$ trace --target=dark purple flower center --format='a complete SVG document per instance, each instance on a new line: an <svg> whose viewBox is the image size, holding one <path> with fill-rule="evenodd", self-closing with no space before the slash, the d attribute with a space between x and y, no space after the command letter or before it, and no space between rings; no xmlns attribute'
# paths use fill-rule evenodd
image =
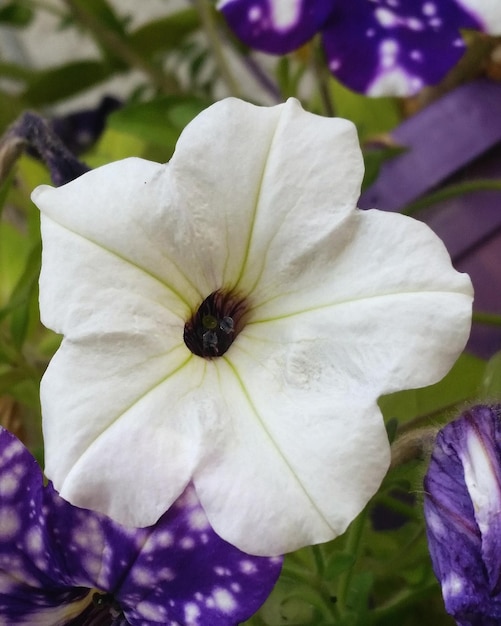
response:
<svg viewBox="0 0 501 626"><path fill-rule="evenodd" d="M248 308L245 299L237 296L233 293L217 290L209 295L201 304L198 309L185 324L183 337L186 345L193 354L209 359L221 356L227 351L244 325Z"/></svg>
<svg viewBox="0 0 501 626"><path fill-rule="evenodd" d="M114 598L112 594L95 592L93 595L91 604L77 617L72 620L68 626L126 626L129 624L125 619L121 608Z"/></svg>

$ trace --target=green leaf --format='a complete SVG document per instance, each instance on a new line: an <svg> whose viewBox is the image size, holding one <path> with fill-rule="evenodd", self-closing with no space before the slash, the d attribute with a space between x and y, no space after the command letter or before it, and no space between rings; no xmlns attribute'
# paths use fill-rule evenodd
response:
<svg viewBox="0 0 501 626"><path fill-rule="evenodd" d="M178 47L186 36L198 29L200 25L197 13L194 9L187 9L157 20L153 21L146 24L129 35L128 42L133 48L143 56L149 57L172 50Z"/></svg>
<svg viewBox="0 0 501 626"><path fill-rule="evenodd" d="M41 260L41 252L38 243L31 251L27 259L23 272L16 285L7 304L0 309L0 319L2 319L12 312L19 308L28 307L30 298L37 286Z"/></svg>
<svg viewBox="0 0 501 626"><path fill-rule="evenodd" d="M499 402L501 399L501 352L497 352L487 363L482 381L480 393L481 397L487 401L494 401Z"/></svg>
<svg viewBox="0 0 501 626"><path fill-rule="evenodd" d="M6 304L9 300L16 284L22 274L27 259L27 255L24 237L13 225L3 220L0 224L0 307Z"/></svg>
<svg viewBox="0 0 501 626"><path fill-rule="evenodd" d="M193 97L166 96L157 98L149 102L133 104L115 112L107 119L109 127L138 137L145 142L160 146L165 150L165 161L171 156L180 133L191 120L209 105L210 102Z"/></svg>
<svg viewBox="0 0 501 626"><path fill-rule="evenodd" d="M357 127L362 141L370 136L388 132L397 126L401 120L401 115L397 99L391 98L370 98L349 90L334 79L332 79L330 84L337 115L353 121Z"/></svg>
<svg viewBox="0 0 501 626"><path fill-rule="evenodd" d="M97 61L87 61L83 60L70 63L39 72L30 79L23 96L32 106L39 106L49 104L70 97L95 85L111 76L117 70L113 66Z"/></svg>
<svg viewBox="0 0 501 626"><path fill-rule="evenodd" d="M108 29L121 36L125 37L124 21L117 16L112 7L106 0L75 0L75 5L98 20L104 26Z"/></svg>
<svg viewBox="0 0 501 626"><path fill-rule="evenodd" d="M26 372L22 370L18 369L10 369L0 374L0 396L11 392L13 387L20 382L25 380L26 376Z"/></svg>
<svg viewBox="0 0 501 626"><path fill-rule="evenodd" d="M0 134L3 134L4 129L9 125L26 109L27 105L21 98L8 93L6 93L0 90ZM1 69L0 71L0 77L2 74Z"/></svg>
<svg viewBox="0 0 501 626"><path fill-rule="evenodd" d="M362 186L362 191L368 188L378 177L380 169L384 162L401 154L406 149L399 147L388 147L388 148L377 150L364 151L364 157L365 171Z"/></svg>
<svg viewBox="0 0 501 626"><path fill-rule="evenodd" d="M461 356L448 374L439 383L420 389L402 391L379 398L379 404L386 418L398 417L400 423L420 415L427 415L437 413L454 405L475 398L481 383L485 368L485 362L466 353Z"/></svg>
<svg viewBox="0 0 501 626"><path fill-rule="evenodd" d="M327 563L325 571L325 577L327 580L331 580L354 565L356 561L355 555L344 552L337 552L330 557Z"/></svg>
<svg viewBox="0 0 501 626"><path fill-rule="evenodd" d="M24 4L16 2L9 2L0 8L0 23L5 23L10 26L23 27L30 23L34 15L32 10Z"/></svg>

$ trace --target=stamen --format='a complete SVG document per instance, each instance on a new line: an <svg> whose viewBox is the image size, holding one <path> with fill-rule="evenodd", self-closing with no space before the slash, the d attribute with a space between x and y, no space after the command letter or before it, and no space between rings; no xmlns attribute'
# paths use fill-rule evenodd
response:
<svg viewBox="0 0 501 626"><path fill-rule="evenodd" d="M183 337L186 344L193 354L209 359L223 355L229 348L244 325L246 312L248 308L245 300L232 294L218 290L209 295L202 303L194 315L185 324Z"/></svg>

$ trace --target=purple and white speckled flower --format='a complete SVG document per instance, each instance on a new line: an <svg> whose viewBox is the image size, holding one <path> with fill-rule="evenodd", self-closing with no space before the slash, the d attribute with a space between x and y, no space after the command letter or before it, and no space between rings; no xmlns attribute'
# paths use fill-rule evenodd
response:
<svg viewBox="0 0 501 626"><path fill-rule="evenodd" d="M435 573L441 584L446 609L456 620L459 626L488 626L501 623L501 412L501 405L489 406L475 406L447 425L438 434L427 474L424 480L425 496L425 513L429 548Z"/></svg>
<svg viewBox="0 0 501 626"><path fill-rule="evenodd" d="M41 470L27 449L3 427L0 431L0 624L7 626L62 625L168 626L232 626L250 617L259 607L273 588L281 568L281 558L250 557L224 541L213 532L191 486L154 527L139 529L124 528L104 516L91 511L74 507L60 497L50 483L44 487Z"/></svg>
<svg viewBox="0 0 501 626"><path fill-rule="evenodd" d="M239 38L252 48L275 54L288 53L310 40L316 33L321 33L329 68L338 79L352 89L373 96L389 95L406 96L414 94L424 86L436 84L461 57L466 48L459 29L474 29L493 34L501 34L501 3L497 0L220 0L218 6Z"/></svg>

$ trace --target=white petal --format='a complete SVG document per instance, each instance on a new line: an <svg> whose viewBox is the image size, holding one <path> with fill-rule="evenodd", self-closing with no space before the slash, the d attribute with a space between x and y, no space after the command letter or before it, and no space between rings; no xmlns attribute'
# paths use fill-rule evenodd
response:
<svg viewBox="0 0 501 626"><path fill-rule="evenodd" d="M219 413L217 399L207 398L203 387L213 385L205 361L190 354L184 345L167 354L147 357L148 352L152 352L152 342L146 337L115 336L110 333L91 346L65 341L51 362L42 382L41 398L45 413L50 419L44 419L46 472L60 488L62 497L81 506L104 512L118 520L126 520L131 527L153 524L185 489L201 455L202 436ZM212 432L214 443L218 441L218 432ZM145 355L142 362L137 359L141 353Z"/></svg>
<svg viewBox="0 0 501 626"><path fill-rule="evenodd" d="M275 555L307 545L329 540L343 532L379 487L389 464L389 446L381 414L371 396L344 394L332 384L294 391L285 378L280 356L274 361L263 360L259 344L252 355L246 353L247 343L242 351L235 346L233 353L237 368L224 356L219 362L221 389L232 417L232 430L225 448L211 454L195 474L194 483L201 502L214 529L227 540L252 554Z"/></svg>
<svg viewBox="0 0 501 626"><path fill-rule="evenodd" d="M92 295L93 286L102 271L116 274L117 290L121 292L147 289L149 298L153 283L157 284L156 293L162 292L163 304L177 315L184 318L201 296L191 279L189 267L184 267L176 253L180 244L185 252L189 242L178 242L178 227L184 213L172 207L175 199L171 189L169 166L131 158L96 169L58 189L45 186L38 187L32 194L33 200L43 213L42 228L50 228L49 224L59 225L65 232L55 231L42 232L44 244L42 270L40 281L41 295L40 302L42 321L48 326L59 332L73 332L83 321L78 309L87 303L89 310L98 306ZM108 292L98 295L117 308L121 307L114 302L116 295L111 292L116 284L113 280L104 289Z"/></svg>
<svg viewBox="0 0 501 626"><path fill-rule="evenodd" d="M248 332L255 336L278 336L291 326L290 343L314 336L319 340L329 342L336 354L342 354L346 368L352 365L364 386L371 385L378 395L406 388L419 387L434 383L446 374L465 345L471 324L472 286L468 276L454 271L443 243L426 225L401 215L372 210L355 212L328 236L323 246L318 245L303 259L301 276L284 276L284 287L269 297L267 284L263 279L254 295L256 304L244 333ZM268 321L275 321L274 330L258 329Z"/></svg>
<svg viewBox="0 0 501 626"><path fill-rule="evenodd" d="M207 109L183 132L171 162L172 174L176 181L176 191L192 217L197 246L193 252L197 255L203 268L209 258L215 271L213 289L221 288L221 284L248 294L259 279L265 267L273 267L274 285L279 285L284 268L297 264L297 249L302 253L306 245L311 248L324 238L324 232L343 220L356 204L363 175L363 162L354 126L346 120L323 118L304 111L296 100L290 99L285 104L270 108L257 107L229 98Z"/></svg>

